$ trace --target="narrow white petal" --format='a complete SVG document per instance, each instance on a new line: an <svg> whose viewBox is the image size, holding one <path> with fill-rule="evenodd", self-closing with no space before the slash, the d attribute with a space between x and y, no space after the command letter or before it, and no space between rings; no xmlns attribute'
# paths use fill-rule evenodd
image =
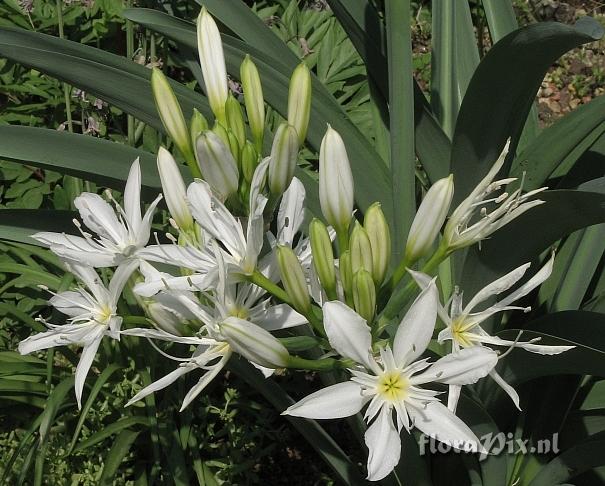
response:
<svg viewBox="0 0 605 486"><path fill-rule="evenodd" d="M438 401L431 401L424 406L413 404L407 404L407 409L413 424L423 433L437 440L460 450L465 450L482 451L483 449L477 437L466 424L446 407Z"/></svg>
<svg viewBox="0 0 605 486"><path fill-rule="evenodd" d="M188 246L179 246L175 244L161 244L159 245L151 245L145 248L140 249L136 254L139 258L149 261L161 263L174 266L183 267L199 271L208 271L216 266L216 260L210 252L198 249Z"/></svg>
<svg viewBox="0 0 605 486"><path fill-rule="evenodd" d="M371 481L379 481L388 475L399 462L401 454L401 443L399 434L393 422L391 408L384 406L378 416L366 432L364 438L369 451L367 467L368 471L367 479Z"/></svg>
<svg viewBox="0 0 605 486"><path fill-rule="evenodd" d="M63 233L41 232L31 236L32 238L49 247L54 253L62 258L71 260L95 267L103 267L114 266L121 256L115 252L106 248L90 239L86 239L82 237Z"/></svg>
<svg viewBox="0 0 605 486"><path fill-rule="evenodd" d="M527 342L506 340L496 336L491 336L484 332L480 332L474 340L482 343L500 346L512 346L520 348L533 353L544 355L556 355L574 348L576 346L556 345L544 345L531 343Z"/></svg>
<svg viewBox="0 0 605 486"><path fill-rule="evenodd" d="M87 375L93 362L100 343L103 336L101 329L98 336L91 341L88 345L84 346L75 374L75 390L78 407L81 410L81 402L84 384Z"/></svg>
<svg viewBox="0 0 605 486"><path fill-rule="evenodd" d="M179 378L189 372L196 368L192 365L188 365L184 366L181 366L165 376L149 385L141 390L131 399L128 402L125 406L129 406L149 395L168 386L173 383Z"/></svg>
<svg viewBox="0 0 605 486"><path fill-rule="evenodd" d="M473 346L447 355L440 359L422 373L411 378L409 383L416 385L431 382L436 382L455 385L464 385L474 383L485 376L494 368L497 363L498 357L497 353L488 348L480 346Z"/></svg>
<svg viewBox="0 0 605 486"><path fill-rule="evenodd" d="M57 346L61 346L66 343L61 338L62 331L60 327L51 330L33 335L20 342L18 348L20 354L25 355L37 351Z"/></svg>
<svg viewBox="0 0 605 486"><path fill-rule="evenodd" d="M91 292L98 302L109 302L109 293L95 270L91 267L87 265L83 265L78 262L70 261L68 262L64 262L65 267L81 281L82 281Z"/></svg>
<svg viewBox="0 0 605 486"><path fill-rule="evenodd" d="M464 309L463 313L466 314L470 313L477 305L485 301L491 297L499 294L509 289L517 282L521 279L531 264L527 263L510 272L502 277L490 283L476 294L469 302Z"/></svg>
<svg viewBox="0 0 605 486"><path fill-rule="evenodd" d="M516 407L521 411L520 405L520 401L519 396L514 388L510 385L493 369L489 374L494 380L505 392L513 401Z"/></svg>
<svg viewBox="0 0 605 486"><path fill-rule="evenodd" d="M325 303L323 309L325 330L329 341L332 346L341 356L355 360L356 362L364 365L370 370L373 366L371 359L371 331L365 320L354 311L340 301L333 301Z"/></svg>
<svg viewBox="0 0 605 486"><path fill-rule="evenodd" d="M99 235L111 240L117 244L125 242L127 238L127 233L125 228L119 221L112 207L103 199L99 195L91 193L83 193L74 199L74 205L79 211L85 225L90 229Z"/></svg>
<svg viewBox="0 0 605 486"><path fill-rule="evenodd" d="M280 304L270 307L261 315L255 319L255 323L262 327L266 330L271 331L293 327L305 324L308 322L306 318L286 304Z"/></svg>
<svg viewBox="0 0 605 486"><path fill-rule="evenodd" d="M304 219L304 213L305 191L304 186L299 179L293 178L288 188L283 194L277 217L277 239L279 244L292 246L294 238L300 227Z"/></svg>
<svg viewBox="0 0 605 486"><path fill-rule="evenodd" d="M111 302L115 307L125 285L132 274L138 267L140 263L136 260L127 260L116 269L110 281L108 290L110 295Z"/></svg>
<svg viewBox="0 0 605 486"><path fill-rule="evenodd" d="M124 192L124 208L128 224L133 233L134 234L138 233L141 223L140 193L141 187L141 174L139 161L138 157L133 163L130 169Z"/></svg>
<svg viewBox="0 0 605 486"><path fill-rule="evenodd" d="M462 387L461 385L449 385L448 390L448 403L447 408L455 414Z"/></svg>
<svg viewBox="0 0 605 486"><path fill-rule="evenodd" d="M513 292L498 303L499 306L506 306L526 295L545 281L545 280L549 278L553 270L555 254L553 253L550 259L535 275Z"/></svg>
<svg viewBox="0 0 605 486"><path fill-rule="evenodd" d="M61 292L53 296L49 301L51 305L61 312L71 317L79 316L90 311L90 302L83 296L81 292L73 291L64 291L66 292Z"/></svg>
<svg viewBox="0 0 605 486"><path fill-rule="evenodd" d="M299 417L314 419L331 419L347 417L358 413L369 398L362 395L362 387L358 384L351 381L347 381L326 387L304 398L286 409L282 414Z"/></svg>
<svg viewBox="0 0 605 486"><path fill-rule="evenodd" d="M219 362L213 366L211 370L204 374L194 386L189 391L184 398L180 411L183 411L208 385L220 372L223 369L231 355L230 352L224 355Z"/></svg>
<svg viewBox="0 0 605 486"><path fill-rule="evenodd" d="M120 331L120 334L125 335L155 339L170 342L195 345L213 345L217 343L215 340L207 338L200 338L192 336L177 336L162 330L145 328L132 328Z"/></svg>
<svg viewBox="0 0 605 486"><path fill-rule="evenodd" d="M151 226L156 207L163 197L160 193L156 198L150 205L145 213L137 230L135 234L135 245L139 248L143 247L148 243L150 236Z"/></svg>
<svg viewBox="0 0 605 486"><path fill-rule="evenodd" d="M436 321L439 297L437 288L434 279L429 284L419 295L413 303L403 318L397 330L394 340L393 349L393 353L397 362L401 366L405 366L420 356L425 350L429 343L433 333Z"/></svg>
<svg viewBox="0 0 605 486"><path fill-rule="evenodd" d="M424 273L408 269L408 271L415 281L422 291L429 286L433 280L430 276ZM451 320L446 310L443 306L439 299L437 311L439 316L443 323L448 324L452 321Z"/></svg>

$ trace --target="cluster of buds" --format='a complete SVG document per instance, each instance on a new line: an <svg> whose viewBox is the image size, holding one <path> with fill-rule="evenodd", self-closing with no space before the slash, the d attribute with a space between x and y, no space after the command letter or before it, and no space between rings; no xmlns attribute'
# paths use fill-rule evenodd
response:
<svg viewBox="0 0 605 486"><path fill-rule="evenodd" d="M412 224L401 263L392 271L390 226L378 202L355 213L354 181L343 138L328 125L319 153L319 197L323 219L312 218L305 236L301 230L305 219L305 187L295 175L300 147L304 143L310 118L311 76L304 63L295 69L290 84L287 119L277 126L269 153L265 157L265 108L259 72L249 56L242 61L240 73L245 107L228 91L228 81L219 30L204 7L198 20L198 48L213 124L195 110L188 124L169 82L158 68L152 74L153 95L164 126L195 180L187 186L179 165L168 148L159 147L157 165L172 227L166 234L171 243L149 244L153 215L161 195L142 214L140 199L141 175L138 160L133 163L125 188L123 207L110 197L112 205L96 194L84 193L74 200L87 231L76 221L81 236L42 232L33 237L56 253L83 286L54 295L49 303L70 318L66 325L48 325L49 331L24 339L19 348L22 354L72 344L84 347L76 375L76 398L80 405L84 382L102 340L128 336L148 339L188 347L191 358L173 358L180 363L173 372L137 392L128 405L170 385L190 371L203 374L182 400L184 409L221 371L235 352L268 376L277 368L316 370L346 370L351 379L317 391L288 408L284 413L307 418L332 419L356 414L367 405L368 479L381 480L397 465L401 451L400 432L414 427L449 444L467 443L478 447L478 439L454 412L461 387L490 375L519 406L517 393L494 370L499 357L493 346L517 347L541 354L557 354L571 348L505 340L489 335L479 324L494 313L514 309L510 304L539 286L552 272L552 261L524 284L485 311L473 312L478 304L509 289L522 278L529 265L522 266L481 290L464 308L460 294L453 295L450 307L442 305L432 270L452 252L480 241L540 201L528 199L538 192L492 195L514 179L493 180L502 166L506 150L480 184L447 219L455 186L451 176L436 182L427 193ZM408 309L393 333L386 335L380 321L396 294L392 289L407 272L418 295L401 303L396 312ZM151 326L123 329L118 302L124 287L129 286ZM438 341L452 341L452 352L431 363L421 357L433 338L437 314L448 327L438 335ZM296 354L300 349L293 340L310 334L319 359L309 359ZM449 385L448 408L443 404L428 383ZM105 285L96 268L115 268L111 280ZM407 268L425 259L429 260L419 272ZM490 213L484 206L497 205Z"/></svg>

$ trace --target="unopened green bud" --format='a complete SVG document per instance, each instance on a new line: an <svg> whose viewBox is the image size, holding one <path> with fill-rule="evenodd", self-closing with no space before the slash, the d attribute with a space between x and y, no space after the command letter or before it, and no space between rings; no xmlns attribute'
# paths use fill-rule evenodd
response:
<svg viewBox="0 0 605 486"><path fill-rule="evenodd" d="M245 181L249 184L252 182L252 179L257 166L258 166L259 160L258 154L254 146L250 141L246 141L241 153L241 164L243 176Z"/></svg>
<svg viewBox="0 0 605 486"><path fill-rule="evenodd" d="M194 107L190 125L190 131L191 141L194 146L195 142L200 134L204 131L208 130L209 126L207 121L205 117Z"/></svg>
<svg viewBox="0 0 605 486"><path fill-rule="evenodd" d="M366 269L361 269L354 274L352 289L355 311L369 323L373 320L375 314L376 304L376 291L374 281L372 275Z"/></svg>
<svg viewBox="0 0 605 486"><path fill-rule="evenodd" d="M220 333L234 351L250 361L264 367L275 368L286 367L289 359L289 353L279 340L267 331L259 326L249 321L235 317L227 317L219 326Z"/></svg>
<svg viewBox="0 0 605 486"><path fill-rule="evenodd" d="M255 65L248 55L241 64L240 72L246 110L251 133L254 139L255 145L258 150L262 149L265 127L265 108L262 87L260 77L257 69Z"/></svg>
<svg viewBox="0 0 605 486"><path fill-rule="evenodd" d="M173 140L179 150L187 160L194 160L194 153L189 131L186 124L181 108L175 95L167 79L160 69L153 68L151 78L151 86L156 106L161 120L167 132Z"/></svg>
<svg viewBox="0 0 605 486"><path fill-rule="evenodd" d="M221 138L212 131L205 131L198 138L196 142L196 150L197 160L201 170L203 177L222 200L226 199L238 189L239 175L236 162L230 151Z"/></svg>
<svg viewBox="0 0 605 486"><path fill-rule="evenodd" d="M285 122L279 126L275 135L272 147L268 172L268 180L270 192L274 196L280 196L289 186L294 174L297 163L299 146L296 131L292 126Z"/></svg>
<svg viewBox="0 0 605 486"><path fill-rule="evenodd" d="M225 145L229 146L230 145L228 132L226 128L221 124L216 122L212 129L212 132L219 136Z"/></svg>
<svg viewBox="0 0 605 486"><path fill-rule="evenodd" d="M311 304L306 279L302 267L298 258L289 246L279 245L277 248L277 259L280 270L282 283L292 302L295 309L303 314L307 314L310 310Z"/></svg>
<svg viewBox="0 0 605 486"><path fill-rule="evenodd" d="M342 285L346 296L351 296L353 283L353 274L351 268L351 254L349 250L345 250L340 256L339 261L339 271Z"/></svg>
<svg viewBox="0 0 605 486"><path fill-rule="evenodd" d="M350 239L349 247L351 255L351 268L353 275L362 268L372 273L373 269L373 259L371 243L367 231L356 221L355 225L351 234Z"/></svg>
<svg viewBox="0 0 605 486"><path fill-rule="evenodd" d="M405 259L409 264L413 263L425 255L430 251L437 236L446 219L454 193L453 174L448 177L440 179L433 184L424 198L412 223L407 240L405 252Z"/></svg>
<svg viewBox="0 0 605 486"><path fill-rule="evenodd" d="M240 167L239 163L240 157L240 146L236 136L234 134L231 130L228 130L227 132L229 144L229 148L235 160L238 165L238 169Z"/></svg>
<svg viewBox="0 0 605 486"><path fill-rule="evenodd" d="M312 86L311 77L309 69L303 61L294 71L290 80L288 102L288 123L296 129L300 146L304 143L306 137L310 115Z"/></svg>
<svg viewBox="0 0 605 486"><path fill-rule="evenodd" d="M236 138L240 147L245 143L246 137L243 114L240 103L236 100L234 96L230 94L225 105L226 109L227 123L229 128Z"/></svg>
<svg viewBox="0 0 605 486"><path fill-rule="evenodd" d="M336 280L332 242L327 229L323 222L318 219L314 218L309 225L309 234L312 252L313 264L322 286L325 290L330 300L336 299Z"/></svg>
<svg viewBox="0 0 605 486"><path fill-rule="evenodd" d="M369 207L365 214L364 221L364 227L370 240L373 264L372 271L372 275L376 284L379 285L383 282L389 267L391 252L391 247L390 230L379 201Z"/></svg>

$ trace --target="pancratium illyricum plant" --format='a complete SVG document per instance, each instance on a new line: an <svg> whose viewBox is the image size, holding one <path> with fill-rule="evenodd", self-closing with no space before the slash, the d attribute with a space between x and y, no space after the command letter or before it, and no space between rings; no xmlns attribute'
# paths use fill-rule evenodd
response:
<svg viewBox="0 0 605 486"><path fill-rule="evenodd" d="M449 216L455 182L451 176L436 182L427 192L409 232L402 262L391 262L391 228L378 202L356 212L354 182L343 138L328 125L319 153L319 200L321 212L304 228L306 190L295 174L310 119L311 73L303 63L294 71L290 86L287 118L276 124L272 143L265 149L265 107L260 76L252 58L247 56L241 66L243 104L230 93L220 36L214 20L204 7L198 19L198 49L206 91L214 117L212 123L195 110L188 124L167 79L157 69L152 76L153 94L161 119L179 154L161 146L156 161L171 225L151 239L151 223L159 197L142 214L140 197L141 173L137 160L133 163L120 206L108 192L108 201L93 193L83 193L75 201L83 223L75 221L81 235L42 233L33 236L56 254L83 285L54 295L49 302L69 321L59 326L40 319L50 330L25 339L18 348L23 354L68 344L84 348L76 373L76 398L81 402L86 377L102 339L147 338L163 357L175 362L173 371L144 387L130 399L129 406L191 374L199 378L182 399L182 409L189 405L237 354L268 377L277 369L330 371L323 380L326 386L288 407L283 414L314 419L336 419L362 413L368 426L364 438L368 450L367 479L380 481L396 467L402 454L400 435L416 429L440 441L472 451L483 450L472 429L454 414L461 389L490 375L519 405L516 393L495 370L499 360L511 346L542 354L561 353L570 347L544 345L531 341L508 341L487 333L480 324L495 313L525 308L510 305L540 285L550 275L552 260L534 277L491 306L476 310L489 298L509 290L525 275L527 264L482 289L465 307L458 291L443 305L435 276L437 266L454 252L480 242L541 201L531 197L537 192L502 191L513 179L495 179L504 162L506 149L483 180ZM120 313L119 298L126 287L141 309L135 321ZM426 350L438 341L452 341L451 352L436 356ZM176 157L186 161L194 180L188 183ZM313 344L301 350L297 337ZM438 318L446 327L435 336ZM441 396L449 388L448 409ZM409 268L426 261L418 271ZM409 282L401 292L403 278Z"/></svg>

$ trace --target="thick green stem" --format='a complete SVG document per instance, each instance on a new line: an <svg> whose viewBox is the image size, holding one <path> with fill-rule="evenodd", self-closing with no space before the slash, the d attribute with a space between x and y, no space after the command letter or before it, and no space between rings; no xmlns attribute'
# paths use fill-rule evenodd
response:
<svg viewBox="0 0 605 486"><path fill-rule="evenodd" d="M332 358L326 358L314 360L310 360L297 356L289 355L287 367L295 369L317 371L332 371L338 369L342 369L348 367L345 362Z"/></svg>
<svg viewBox="0 0 605 486"><path fill-rule="evenodd" d="M343 230L337 229L338 248L339 254L340 256L344 252L348 250L349 242L349 240L348 229Z"/></svg>
<svg viewBox="0 0 605 486"><path fill-rule="evenodd" d="M407 268L415 262L410 261L407 257L404 257L399 264L395 270L389 282L388 287L390 290L394 289L406 273Z"/></svg>

